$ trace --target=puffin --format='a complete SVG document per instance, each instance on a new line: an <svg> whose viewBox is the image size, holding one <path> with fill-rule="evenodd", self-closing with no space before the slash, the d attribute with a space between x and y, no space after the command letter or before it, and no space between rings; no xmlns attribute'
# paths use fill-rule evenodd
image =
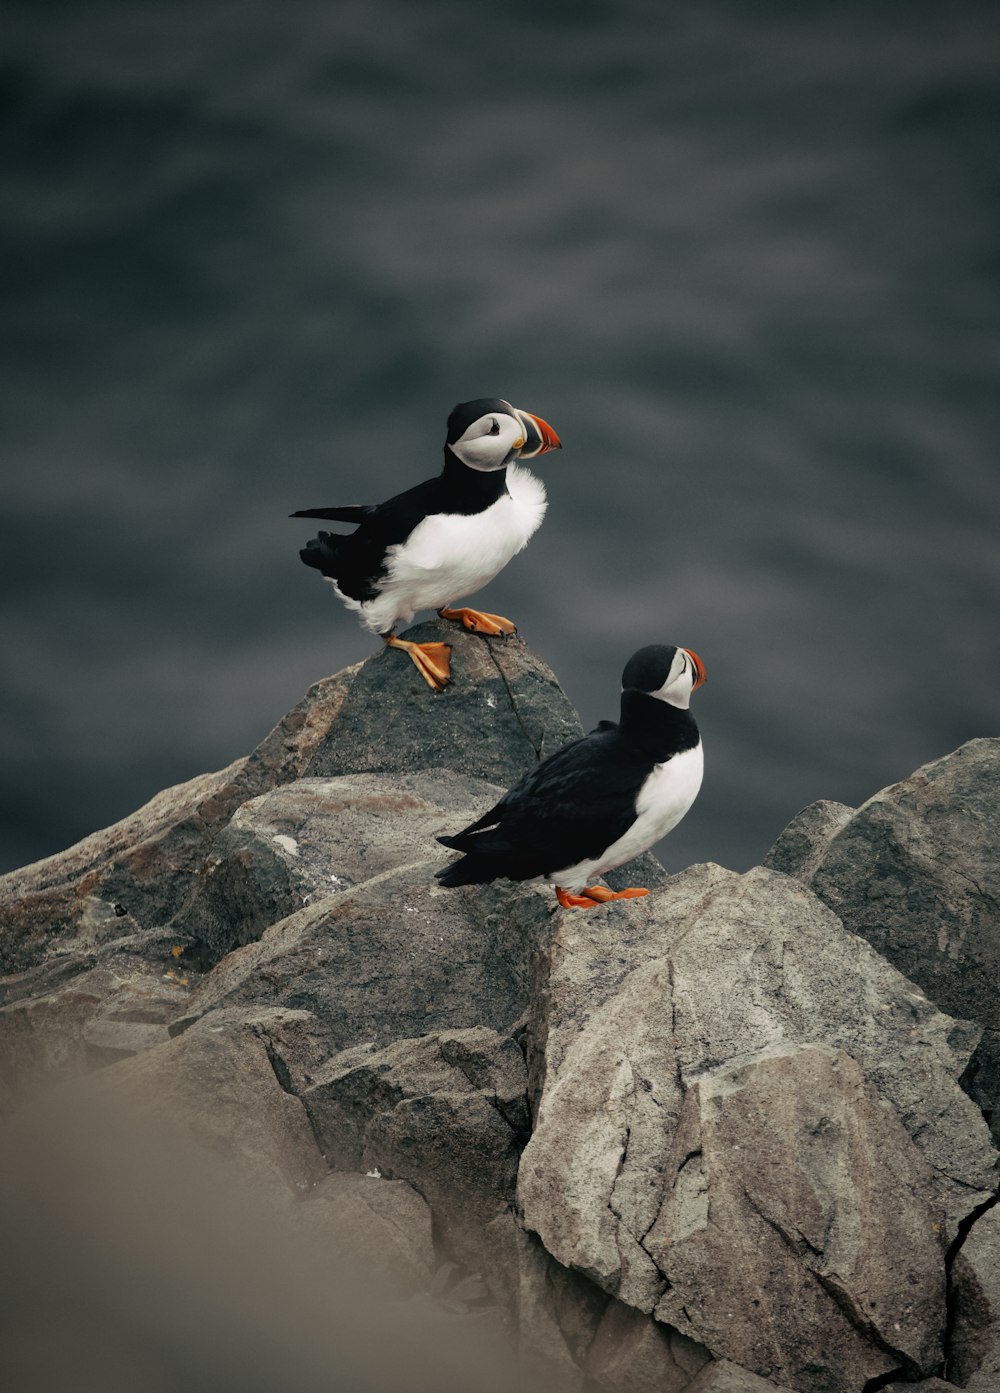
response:
<svg viewBox="0 0 1000 1393"><path fill-rule="evenodd" d="M464 853L435 874L443 887L488 883L502 877L516 881L541 880L554 885L557 903L564 908L591 908L606 901L646 896L647 888L633 887L614 892L592 881L647 849L677 826L692 805L703 781L703 751L698 727L689 708L691 695L707 680L701 658L691 649L670 645L649 645L635 652L624 667L619 722L603 721L588 734L565 745L534 767L486 813L459 833L436 838L444 847Z"/></svg>
<svg viewBox="0 0 1000 1393"><path fill-rule="evenodd" d="M292 513L292 517L330 520L357 525L351 535L320 531L300 552L301 560L331 582L338 596L372 633L380 635L387 645L406 651L429 686L439 692L450 682L450 644L405 642L394 635L397 624L410 622L417 610L433 609L444 619L460 621L467 630L492 635L515 633L516 625L502 616L451 605L487 585L526 544L542 522L547 505L544 486L521 462L562 447L558 435L544 419L498 398L483 398L457 404L448 417L442 473L379 504L307 509Z"/></svg>

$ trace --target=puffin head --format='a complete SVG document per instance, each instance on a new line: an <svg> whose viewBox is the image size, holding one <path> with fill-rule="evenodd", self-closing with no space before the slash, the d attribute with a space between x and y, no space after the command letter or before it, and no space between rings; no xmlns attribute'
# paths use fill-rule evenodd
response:
<svg viewBox="0 0 1000 1393"><path fill-rule="evenodd" d="M539 417L514 407L502 398L483 398L456 405L448 419L445 451L451 451L466 467L483 472L499 470L518 459L529 459L562 446L553 428Z"/></svg>
<svg viewBox="0 0 1000 1393"><path fill-rule="evenodd" d="M652 645L639 649L628 661L622 675L622 685L624 690L637 690L681 709L688 709L691 694L706 681L706 670L700 658L691 650L671 645Z"/></svg>

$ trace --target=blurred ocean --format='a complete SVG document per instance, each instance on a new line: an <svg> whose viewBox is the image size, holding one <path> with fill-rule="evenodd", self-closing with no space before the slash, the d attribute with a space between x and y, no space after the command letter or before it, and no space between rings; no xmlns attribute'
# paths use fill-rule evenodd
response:
<svg viewBox="0 0 1000 1393"><path fill-rule="evenodd" d="M296 555L309 527L285 518L296 507L383 499L438 470L446 416L457 400L497 393L553 422L566 448L536 465L550 492L549 518L526 551L480 597L549 661L588 725L617 712L619 672L635 647L660 640L694 646L710 674L694 705L706 743L706 781L699 803L660 850L669 869L707 858L740 869L758 861L790 816L816 797L856 802L973 736L1000 734L1000 386L1000 9L994 3L665 6L661 0L428 0L7 2L0 50L3 441L0 760L5 782L0 869L43 856L124 815L158 790L246 753L313 681L378 648Z"/></svg>

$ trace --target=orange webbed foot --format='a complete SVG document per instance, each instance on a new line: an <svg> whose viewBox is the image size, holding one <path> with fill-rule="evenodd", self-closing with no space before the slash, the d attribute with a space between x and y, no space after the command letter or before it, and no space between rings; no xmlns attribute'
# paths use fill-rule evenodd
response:
<svg viewBox="0 0 1000 1393"><path fill-rule="evenodd" d="M460 621L468 631L492 635L511 635L517 632L515 625L504 617L468 608L449 609L445 608L437 611L439 617L450 620Z"/></svg>
<svg viewBox="0 0 1000 1393"><path fill-rule="evenodd" d="M393 635L385 636L385 641L388 646L399 648L407 652L423 678L435 692L443 691L450 681L450 645L439 642L420 644L399 639Z"/></svg>
<svg viewBox="0 0 1000 1393"><path fill-rule="evenodd" d="M624 889L618 892L613 892L604 886L586 886L580 896L573 895L556 885L555 891L558 902L564 909L575 908L588 909L613 900L632 899L648 896L649 892L647 888L633 887Z"/></svg>

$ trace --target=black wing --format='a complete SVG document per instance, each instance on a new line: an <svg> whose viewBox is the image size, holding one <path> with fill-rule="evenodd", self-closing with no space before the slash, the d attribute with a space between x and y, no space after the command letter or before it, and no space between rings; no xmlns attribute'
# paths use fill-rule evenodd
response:
<svg viewBox="0 0 1000 1393"><path fill-rule="evenodd" d="M625 833L635 819L635 795L649 769L649 759L611 723L604 722L600 729L565 746L528 773L491 811L453 838L439 838L445 845L466 853L471 864L464 874L473 875L476 864L495 875L524 880L598 855Z"/></svg>
<svg viewBox="0 0 1000 1393"><path fill-rule="evenodd" d="M301 560L336 582L343 593L360 601L374 599L378 593L378 581L386 572L386 553L391 546L404 542L417 525L429 514L445 510L441 478L435 478L418 485L378 505L350 505L302 511L291 515L357 523L357 530L350 535L321 532L300 551Z"/></svg>

